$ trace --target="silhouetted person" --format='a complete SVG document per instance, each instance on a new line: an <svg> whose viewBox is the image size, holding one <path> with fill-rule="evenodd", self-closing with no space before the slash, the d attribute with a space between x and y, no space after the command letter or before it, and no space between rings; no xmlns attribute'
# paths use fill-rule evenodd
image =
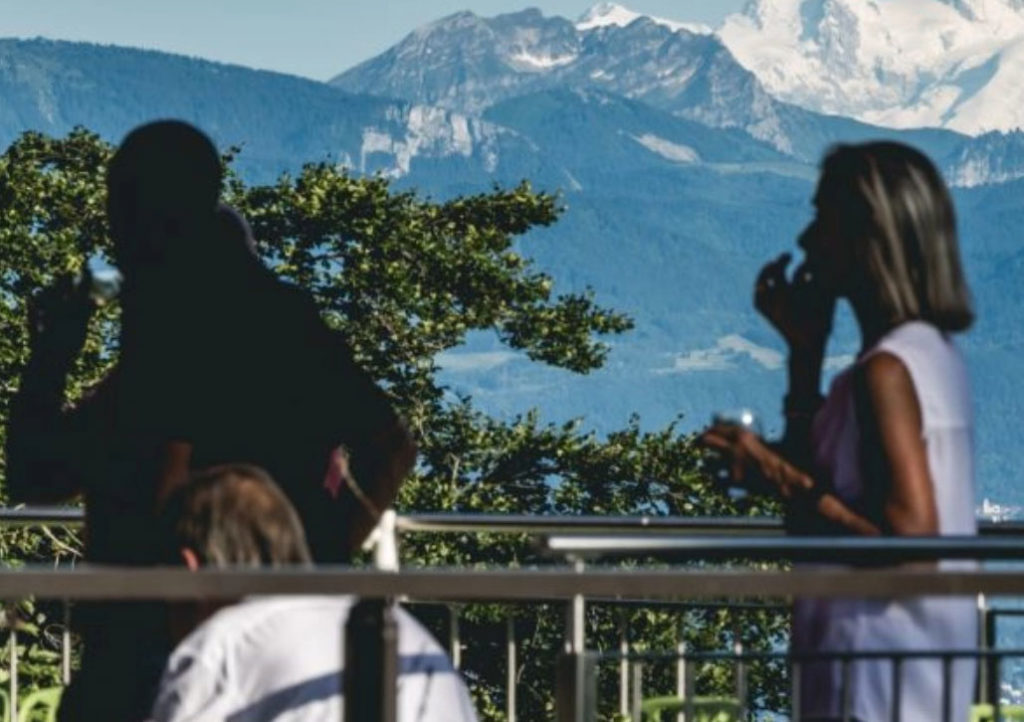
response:
<svg viewBox="0 0 1024 722"><path fill-rule="evenodd" d="M7 485L12 499L40 503L84 495L87 521L86 558L92 562L150 565L158 558L153 522L160 500L187 481L190 469L225 462L252 462L273 472L305 520L316 560L342 561L372 527L372 509L389 506L414 459L414 444L382 393L354 363L345 340L325 325L307 294L278 280L256 257L246 224L233 211L217 205L222 171L216 150L207 137L184 122L162 121L139 127L127 136L107 169L108 210L116 263L123 273L120 356L116 367L72 409L62 407L66 376L83 343L92 308L85 286L61 279L29 304L31 355L12 406L7 441ZM155 604L82 604L75 618L86 645L81 669L61 708L62 720L138 720L146 713L167 649L161 609ZM359 484L367 504L357 504L351 489Z"/></svg>

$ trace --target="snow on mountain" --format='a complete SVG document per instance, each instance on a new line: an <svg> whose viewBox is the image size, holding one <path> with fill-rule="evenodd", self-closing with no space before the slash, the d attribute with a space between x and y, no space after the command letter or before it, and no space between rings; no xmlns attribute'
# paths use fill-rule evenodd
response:
<svg viewBox="0 0 1024 722"><path fill-rule="evenodd" d="M653 134L647 133L640 136L630 136L633 140L654 153L674 162L683 163L695 163L700 161L700 156L692 147L672 142Z"/></svg>
<svg viewBox="0 0 1024 722"><path fill-rule="evenodd" d="M769 93L780 99L819 112L841 115L892 128L943 127L972 135L1024 126L1024 4L1019 0L753 0L743 12L729 16L717 34L742 66L753 72Z"/></svg>
<svg viewBox="0 0 1024 722"><path fill-rule="evenodd" d="M393 178L400 178L409 174L415 158L438 159L458 157L468 158L476 157L485 172L492 173L497 169L500 156L499 147L502 140L513 134L509 131L484 121L430 106L414 105L405 107L395 107L389 112L390 128L371 126L363 128L357 168L360 172L376 171Z"/></svg>
<svg viewBox="0 0 1024 722"><path fill-rule="evenodd" d="M668 28L673 31L683 30L695 34L712 34L713 30L704 24L682 22L651 16L647 16L611 2L601 2L583 14L576 23L576 28L582 32L601 27L611 26L626 27L639 18L645 18Z"/></svg>
<svg viewBox="0 0 1024 722"><path fill-rule="evenodd" d="M416 30L391 49L333 78L330 83L347 91L400 98L412 103L433 105L473 116L507 99L555 88L577 87L590 88L639 100L677 115L716 127L740 128L788 153L795 150L775 102L761 87L754 75L738 64L722 43L704 29L653 19L613 4L598 5L576 25L562 17L546 17L534 9L484 19L469 12L458 13Z"/></svg>

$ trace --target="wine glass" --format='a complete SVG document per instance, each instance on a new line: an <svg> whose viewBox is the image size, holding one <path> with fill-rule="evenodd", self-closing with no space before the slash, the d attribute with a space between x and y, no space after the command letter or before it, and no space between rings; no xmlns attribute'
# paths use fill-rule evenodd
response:
<svg viewBox="0 0 1024 722"><path fill-rule="evenodd" d="M759 437L763 436L763 428L759 415L752 409L745 407L716 411L712 416L712 425L727 425L739 427L744 430L751 432ZM726 458L720 453L711 449L706 452L705 461L706 467L713 478L727 486L727 492L731 498L738 499L747 496L749 490L732 479L730 465Z"/></svg>

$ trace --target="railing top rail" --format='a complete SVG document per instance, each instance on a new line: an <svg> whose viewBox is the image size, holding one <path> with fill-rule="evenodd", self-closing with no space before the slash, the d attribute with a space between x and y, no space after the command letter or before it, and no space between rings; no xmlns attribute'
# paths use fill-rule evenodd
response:
<svg viewBox="0 0 1024 722"><path fill-rule="evenodd" d="M386 572L346 567L208 570L192 571L170 568L120 568L82 565L73 569L34 568L0 571L0 599L15 599L31 596L61 599L154 599L239 598L251 595L292 594L350 594L365 597L443 598L454 601L551 601L572 599L578 595L603 598L616 597L658 600L755 598L760 599L786 599L796 596L827 597L896 597L912 595L955 595L1024 596L1024 574L1004 571L942 571L900 568L860 570L840 569L796 569L788 572L672 569L574 569L564 568L514 569L439 568Z"/></svg>
<svg viewBox="0 0 1024 722"><path fill-rule="evenodd" d="M1019 539L1003 537L987 538L972 536L912 537L819 537L803 536L781 537L743 536L711 537L707 536L595 534L566 534L544 536L540 541L541 549L550 556L561 558L654 558L675 563L699 560L748 559L879 565L912 561L963 560L1024 560L1024 546Z"/></svg>
<svg viewBox="0 0 1024 722"><path fill-rule="evenodd" d="M399 516L396 525L400 532L454 532L458 533L479 531L532 534L555 533L663 533L752 534L778 535L784 532L780 519L770 517L711 517L562 515L443 513L412 513Z"/></svg>
<svg viewBox="0 0 1024 722"><path fill-rule="evenodd" d="M617 661L622 660L646 662L674 662L681 659L695 663L725 662L730 663L743 662L748 663L778 660L794 662L835 661L860 661L872 659L887 660L898 658L905 660L923 660L948 658L989 660L994 659L1024 658L1024 649L1018 648L993 649L961 648L919 650L894 648L883 650L869 650L798 652L789 650L767 651L746 651L739 653L732 651L687 651L684 655L668 651L630 651L627 655L617 651L601 652L598 657L601 661Z"/></svg>
<svg viewBox="0 0 1024 722"><path fill-rule="evenodd" d="M485 531L495 533L549 534L556 533L609 533L626 532L702 534L781 535L784 531L781 520L774 517L716 517L556 515L468 513L410 513L397 516L396 527L401 532L435 532L458 533ZM26 506L22 507L0 507L0 524L55 524L74 525L84 523L84 513L81 507ZM1024 521L1001 521L979 520L979 533L984 536L1024 536Z"/></svg>

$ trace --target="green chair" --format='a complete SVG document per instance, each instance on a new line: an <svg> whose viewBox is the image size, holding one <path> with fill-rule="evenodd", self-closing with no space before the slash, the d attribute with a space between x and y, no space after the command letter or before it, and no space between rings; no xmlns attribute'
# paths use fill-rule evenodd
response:
<svg viewBox="0 0 1024 722"><path fill-rule="evenodd" d="M18 722L56 722L58 708L63 691L63 687L53 687L36 690L28 694L20 701L18 713Z"/></svg>
<svg viewBox="0 0 1024 722"><path fill-rule="evenodd" d="M742 714L742 705L738 699L729 697L699 697L693 697L693 722L739 722L743 719ZM644 722L663 722L663 713L673 715L683 711L686 703L684 699L676 696L653 697L645 700L641 704L642 717Z"/></svg>
<svg viewBox="0 0 1024 722"><path fill-rule="evenodd" d="M969 722L996 722L994 705L988 704L976 704L971 707L970 712ZM1016 705L1000 705L1001 719L997 722L1024 722L1024 706Z"/></svg>

